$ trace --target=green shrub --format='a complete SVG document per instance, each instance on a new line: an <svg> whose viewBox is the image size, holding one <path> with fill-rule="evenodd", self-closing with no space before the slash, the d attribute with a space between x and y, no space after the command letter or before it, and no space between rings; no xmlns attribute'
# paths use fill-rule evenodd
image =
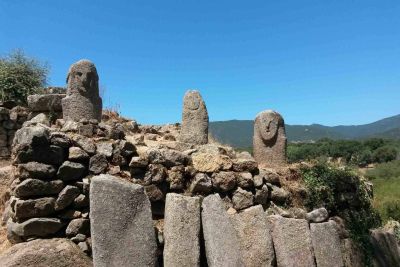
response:
<svg viewBox="0 0 400 267"><path fill-rule="evenodd" d="M392 220L400 221L400 201L393 201L386 203L385 207L386 211L386 217Z"/></svg>
<svg viewBox="0 0 400 267"><path fill-rule="evenodd" d="M0 100L3 101L13 100L22 105L26 105L27 96L38 92L45 86L48 72L48 67L37 60L27 56L20 50L11 53L7 56L0 58Z"/></svg>
<svg viewBox="0 0 400 267"><path fill-rule="evenodd" d="M381 225L381 220L378 214L373 208L371 202L371 195L366 185L359 176L349 169L340 169L324 164L319 164L312 167L302 169L302 176L308 191L308 195L305 204L310 210L321 207L325 207L331 216L339 216L345 220L346 225L350 232L351 238L355 241L360 244L364 251L369 263L372 250L369 240L369 229L375 228Z"/></svg>
<svg viewBox="0 0 400 267"><path fill-rule="evenodd" d="M375 150L373 155L374 161L379 163L388 162L396 159L397 155L397 151L394 147L390 146L385 146L378 148Z"/></svg>
<svg viewBox="0 0 400 267"><path fill-rule="evenodd" d="M378 164L375 168L367 171L365 175L369 180L380 179L388 179L399 178L400 180L400 160L396 160L390 162Z"/></svg>

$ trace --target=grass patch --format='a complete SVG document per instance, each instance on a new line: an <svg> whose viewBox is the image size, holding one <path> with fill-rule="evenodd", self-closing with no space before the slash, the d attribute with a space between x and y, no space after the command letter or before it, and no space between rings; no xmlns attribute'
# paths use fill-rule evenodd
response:
<svg viewBox="0 0 400 267"><path fill-rule="evenodd" d="M376 168L368 171L365 176L373 183L374 187L374 193L373 206L378 210L384 222L391 220L400 220L400 160L394 161L377 165Z"/></svg>

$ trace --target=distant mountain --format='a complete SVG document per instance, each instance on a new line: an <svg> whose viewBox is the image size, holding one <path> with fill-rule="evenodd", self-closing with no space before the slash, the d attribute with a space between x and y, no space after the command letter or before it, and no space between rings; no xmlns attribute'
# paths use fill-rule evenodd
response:
<svg viewBox="0 0 400 267"><path fill-rule="evenodd" d="M306 125L286 125L286 131L289 142L306 142L315 141L323 138L338 139L357 139L373 137L396 139L400 139L400 115L395 115L397 116L390 117L371 123L363 125L339 126L335 126L331 127L318 124ZM249 120L231 120L227 121L210 122L210 132L213 137L220 142L225 144L229 144L235 147L248 147L252 146L253 128L253 121Z"/></svg>

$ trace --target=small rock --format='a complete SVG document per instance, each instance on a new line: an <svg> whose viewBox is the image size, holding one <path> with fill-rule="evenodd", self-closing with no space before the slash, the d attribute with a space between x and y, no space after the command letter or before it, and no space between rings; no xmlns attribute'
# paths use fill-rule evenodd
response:
<svg viewBox="0 0 400 267"><path fill-rule="evenodd" d="M282 204L286 202L289 196L289 194L285 189L278 187L274 185L272 185L270 186L271 190L271 200L277 203L281 203Z"/></svg>
<svg viewBox="0 0 400 267"><path fill-rule="evenodd" d="M75 186L67 185L60 193L55 203L55 210L60 210L64 209L68 206L73 203L75 198L80 194L80 190L76 187Z"/></svg>
<svg viewBox="0 0 400 267"><path fill-rule="evenodd" d="M307 212L306 218L309 222L318 223L320 223L326 221L329 217L328 211L324 208L321 208L314 210L308 213Z"/></svg>
<svg viewBox="0 0 400 267"><path fill-rule="evenodd" d="M53 179L56 173L56 169L51 165L35 162L28 162L30 163L20 164L18 166L18 170L20 174L20 178L22 179L31 178L43 180L48 180Z"/></svg>
<svg viewBox="0 0 400 267"><path fill-rule="evenodd" d="M164 199L164 194L160 188L153 184L152 184L148 186L145 186L145 191L151 202L160 201Z"/></svg>
<svg viewBox="0 0 400 267"><path fill-rule="evenodd" d="M9 220L7 224L7 228L18 236L23 237L33 236L38 237L44 237L48 236L57 232L62 228L64 224L59 219L53 218L33 218L25 221L21 223L14 223Z"/></svg>
<svg viewBox="0 0 400 267"><path fill-rule="evenodd" d="M69 150L69 160L74 161L85 161L89 159L89 155L84 150L79 147L70 147Z"/></svg>
<svg viewBox="0 0 400 267"><path fill-rule="evenodd" d="M46 197L44 198L33 199L25 200L17 200L15 204L15 217L19 220L36 217L44 217L50 215L54 213L55 199L50 197Z"/></svg>
<svg viewBox="0 0 400 267"><path fill-rule="evenodd" d="M183 188L184 178L184 169L185 168L176 166L172 168L171 169L168 173L167 181L169 182L170 188L170 189L175 190L181 189Z"/></svg>
<svg viewBox="0 0 400 267"><path fill-rule="evenodd" d="M76 236L71 238L71 241L75 243L84 242L86 240L86 236L82 234L77 234Z"/></svg>
<svg viewBox="0 0 400 267"><path fill-rule="evenodd" d="M232 166L232 162L230 158L228 156L219 154L207 153L198 152L193 154L192 153L192 158L193 166L197 171L202 172L216 172L220 170L230 170Z"/></svg>
<svg viewBox="0 0 400 267"><path fill-rule="evenodd" d="M67 227L66 231L66 235L69 237L75 236L79 234L83 234L86 235L90 234L90 221L87 219L75 219L71 221Z"/></svg>
<svg viewBox="0 0 400 267"><path fill-rule="evenodd" d="M96 154L90 158L89 166L89 170L95 174L97 174L104 173L108 166L108 162L106 156L102 154Z"/></svg>
<svg viewBox="0 0 400 267"><path fill-rule="evenodd" d="M146 168L148 164L148 160L147 159L143 157L138 156L136 157L132 157L131 161L130 162L129 167L134 168Z"/></svg>
<svg viewBox="0 0 400 267"><path fill-rule="evenodd" d="M201 194L206 194L211 192L212 190L212 183L211 179L207 174L203 173L197 173L194 178L190 185L189 190L192 194L200 193Z"/></svg>
<svg viewBox="0 0 400 267"><path fill-rule="evenodd" d="M235 174L232 172L220 172L218 173L214 173L212 176L212 183L215 188L222 191L223 192L229 191L235 188L236 184L237 183Z"/></svg>
<svg viewBox="0 0 400 267"><path fill-rule="evenodd" d="M163 182L167 176L167 170L163 165L159 164L149 164L146 172L144 180L148 183L158 183L156 184Z"/></svg>
<svg viewBox="0 0 400 267"><path fill-rule="evenodd" d="M110 158L112 156L113 150L113 143L111 142L100 142L96 144L97 146L97 153L106 156L108 158Z"/></svg>
<svg viewBox="0 0 400 267"><path fill-rule="evenodd" d="M260 189L256 189L256 192L254 200L256 204L266 205L268 203L269 191L268 187L265 185Z"/></svg>
<svg viewBox="0 0 400 267"><path fill-rule="evenodd" d="M80 194L74 199L73 204L75 208L84 208L89 207L89 199L86 195L82 194Z"/></svg>
<svg viewBox="0 0 400 267"><path fill-rule="evenodd" d="M82 164L69 161L65 161L60 167L57 173L57 177L62 180L65 181L70 181L79 179L83 177L86 171L86 167Z"/></svg>
<svg viewBox="0 0 400 267"><path fill-rule="evenodd" d="M47 182L41 180L35 179L27 179L23 181L16 187L14 191L16 196L19 197L43 196L59 194L58 193L64 188L64 183L60 180L58 180Z"/></svg>
<svg viewBox="0 0 400 267"><path fill-rule="evenodd" d="M252 174L249 172L242 172L238 174L237 178L238 186L244 188L250 188L254 186L254 182Z"/></svg>
<svg viewBox="0 0 400 267"><path fill-rule="evenodd" d="M237 210L241 210L249 207L253 205L253 197L252 193L242 189L242 188L239 187L233 194L232 200L233 204L233 207Z"/></svg>

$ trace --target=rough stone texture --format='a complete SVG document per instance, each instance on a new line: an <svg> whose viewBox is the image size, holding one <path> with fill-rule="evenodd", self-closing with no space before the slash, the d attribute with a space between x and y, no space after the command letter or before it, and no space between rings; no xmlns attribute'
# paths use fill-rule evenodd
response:
<svg viewBox="0 0 400 267"><path fill-rule="evenodd" d="M255 120L254 127L253 145L254 157L255 159L261 167L266 167L281 166L286 164L286 152L287 138L286 138L284 121L281 115L274 111L268 110L262 112L257 115Z"/></svg>
<svg viewBox="0 0 400 267"><path fill-rule="evenodd" d="M306 219L310 222L318 223L326 221L329 217L328 211L324 208L321 208L314 210L308 213L307 212Z"/></svg>
<svg viewBox="0 0 400 267"><path fill-rule="evenodd" d="M0 262L2 267L48 267L52 266L63 267L89 267L93 266L91 259L84 254L75 244L67 239L39 239L28 242L15 245L3 252L0 256Z"/></svg>
<svg viewBox="0 0 400 267"><path fill-rule="evenodd" d="M57 177L62 180L65 181L70 181L79 179L83 177L86 170L86 168L83 164L67 161L65 161L60 167L57 173Z"/></svg>
<svg viewBox="0 0 400 267"><path fill-rule="evenodd" d="M68 206L73 203L75 198L80 194L80 190L75 186L67 185L60 193L55 203L55 210L59 211L60 210L64 209Z"/></svg>
<svg viewBox="0 0 400 267"><path fill-rule="evenodd" d="M55 212L54 211L55 200L54 198L46 197L47 198L43 198L24 200L17 200L15 204L15 217L19 220L30 218L39 217L44 217L50 215Z"/></svg>
<svg viewBox="0 0 400 267"><path fill-rule="evenodd" d="M90 222L88 219L78 218L79 219L75 219L70 222L66 229L66 234L68 237L72 237L77 235L80 234L88 235L90 232Z"/></svg>
<svg viewBox="0 0 400 267"><path fill-rule="evenodd" d="M181 266L200 266L200 223L200 198L183 196L178 194L170 193L166 196L165 212L164 237L165 240L163 258L164 256L164 266L168 267Z"/></svg>
<svg viewBox="0 0 400 267"><path fill-rule="evenodd" d="M262 266L274 266L275 256L272 239L267 221L262 206L258 205L247 209L240 213L233 215L234 224L239 241L243 266L253 267Z"/></svg>
<svg viewBox="0 0 400 267"><path fill-rule="evenodd" d="M153 225L150 202L142 186L136 185L109 175L101 175L93 178L90 186L91 226L94 266L101 267L148 266L155 266L156 260L156 251L157 247Z"/></svg>
<svg viewBox="0 0 400 267"><path fill-rule="evenodd" d="M89 155L82 149L78 147L70 147L69 150L69 160L74 161L85 161L89 159Z"/></svg>
<svg viewBox="0 0 400 267"><path fill-rule="evenodd" d="M322 223L311 223L310 227L312 242L317 265L319 267L331 267L335 266L340 267L344 265L342 258L341 248L341 244L337 230L336 222L332 221Z"/></svg>
<svg viewBox="0 0 400 267"><path fill-rule="evenodd" d="M202 206L202 220L203 232L205 243L205 247L208 266L212 267L221 266L243 266L240 255L240 247L234 226L225 209L221 199L217 193L213 195L210 195L203 199Z"/></svg>
<svg viewBox="0 0 400 267"><path fill-rule="evenodd" d="M344 265L344 267L363 267L365 266L364 261L364 256L361 249L352 239L348 238L343 240L342 241L342 250Z"/></svg>
<svg viewBox="0 0 400 267"><path fill-rule="evenodd" d="M247 208L253 205L253 195L251 192L244 190L243 189L239 187L233 194L232 200L233 204L233 207L237 210L239 210Z"/></svg>
<svg viewBox="0 0 400 267"><path fill-rule="evenodd" d="M29 109L33 112L46 112L50 111L57 112L63 111L62 110L61 100L67 95L63 94L38 94L34 95L29 95L27 98L28 105Z"/></svg>
<svg viewBox="0 0 400 267"><path fill-rule="evenodd" d="M207 174L203 173L197 173L190 184L189 191L194 194L199 193L208 193L212 191L212 183L211 179Z"/></svg>
<svg viewBox="0 0 400 267"><path fill-rule="evenodd" d="M272 223L272 235L277 261L277 267L285 266L308 267L315 266L312 245L311 236L308 224L306 220L285 218L276 215L274 216L268 216L268 221Z"/></svg>
<svg viewBox="0 0 400 267"><path fill-rule="evenodd" d="M60 180L56 180L48 182L36 179L26 179L16 186L15 191L15 195L18 197L44 196L51 195L55 195L59 193L63 188L64 187L64 183Z"/></svg>
<svg viewBox="0 0 400 267"><path fill-rule="evenodd" d="M395 266L400 266L400 261L399 248L394 234L384 230L380 229L376 229L371 231L371 236L370 238L374 253L374 265L378 267Z"/></svg>
<svg viewBox="0 0 400 267"><path fill-rule="evenodd" d="M254 199L255 203L257 204L266 205L268 201L269 193L268 187L265 185L260 189L256 189L256 193Z"/></svg>
<svg viewBox="0 0 400 267"><path fill-rule="evenodd" d="M67 96L62 99L63 118L66 120L79 121L84 118L88 120L95 119L101 122L102 104L102 100L99 94L98 80L99 79L95 65L91 62L87 60L81 60L70 66L67 78Z"/></svg>
<svg viewBox="0 0 400 267"><path fill-rule="evenodd" d="M29 236L38 237L45 237L49 235L53 234L57 232L62 228L64 224L59 219L53 218L33 218L20 223L15 223L10 220L7 223L7 230L12 233L20 237L31 237Z"/></svg>
<svg viewBox="0 0 400 267"><path fill-rule="evenodd" d="M44 180L48 180L53 179L56 173L56 169L51 165L44 164L36 162L28 162L30 163L23 164L19 164L18 167L21 179L31 178Z"/></svg>
<svg viewBox="0 0 400 267"><path fill-rule="evenodd" d="M274 185L269 185L269 186L271 190L270 194L271 198L271 200L277 203L283 204L284 203L285 203L289 196L289 192L284 189Z"/></svg>
<svg viewBox="0 0 400 267"><path fill-rule="evenodd" d="M234 189L234 188L236 185L236 177L234 173L232 172L220 172L218 173L214 173L212 176L212 181L213 187L217 188L216 189L221 191L224 192Z"/></svg>
<svg viewBox="0 0 400 267"><path fill-rule="evenodd" d="M193 144L200 145L208 143L208 126L209 120L206 106L199 92L195 90L188 90L185 95L183 101L182 124L179 139L180 142Z"/></svg>
<svg viewBox="0 0 400 267"><path fill-rule="evenodd" d="M199 153L194 153L192 156L192 160L194 169L200 172L216 172L220 170L227 170L231 169L232 165L232 161L231 160L228 156L214 153L210 153L198 152Z"/></svg>
<svg viewBox="0 0 400 267"><path fill-rule="evenodd" d="M104 172L107 168L108 166L108 162L106 156L103 154L96 154L90 158L89 166L89 170L95 174L99 174Z"/></svg>

